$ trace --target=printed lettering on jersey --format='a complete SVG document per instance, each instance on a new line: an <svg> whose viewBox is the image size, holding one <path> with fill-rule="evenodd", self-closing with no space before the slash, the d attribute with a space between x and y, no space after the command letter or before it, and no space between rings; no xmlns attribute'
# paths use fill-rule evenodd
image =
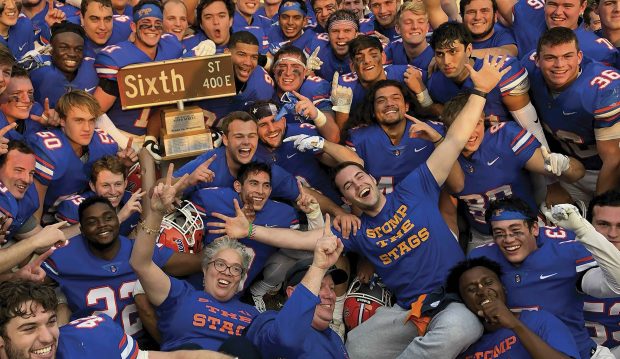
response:
<svg viewBox="0 0 620 359"><path fill-rule="evenodd" d="M341 76L344 83L345 82L356 82L358 79L358 77L356 73L355 72L351 72L351 73L344 74Z"/></svg>
<svg viewBox="0 0 620 359"><path fill-rule="evenodd" d="M485 216L486 210L490 202L508 197L512 195L512 187L509 185L502 185L502 186L486 191L484 195L478 194L474 194L459 196L459 199L463 200L467 206L468 210L475 221L482 224L486 224Z"/></svg>
<svg viewBox="0 0 620 359"><path fill-rule="evenodd" d="M527 0L527 4L534 9L536 9L536 10L544 8L544 2L540 0Z"/></svg>
<svg viewBox="0 0 620 359"><path fill-rule="evenodd" d="M610 51L614 51L615 49L615 48L611 42L605 38L601 37L600 37L595 40L597 43L605 45Z"/></svg>
<svg viewBox="0 0 620 359"><path fill-rule="evenodd" d="M69 325L75 326L76 328L85 329L89 329L97 327L100 323L104 322L104 318L101 317L96 315L86 317L82 318L80 318L70 322Z"/></svg>
<svg viewBox="0 0 620 359"><path fill-rule="evenodd" d="M555 226L557 227L544 227L546 236L553 239L563 240L567 238L567 233L563 228L559 227Z"/></svg>
<svg viewBox="0 0 620 359"><path fill-rule="evenodd" d="M236 313L226 311L208 304L205 304L205 307L210 314L195 313L193 317L192 325L199 328L207 327L211 330L214 330L231 335L241 336L243 331L252 320L252 315L245 311L241 310ZM198 301L203 303L209 303L210 301L205 298L198 298ZM245 325L236 324L231 320L242 323Z"/></svg>
<svg viewBox="0 0 620 359"><path fill-rule="evenodd" d="M517 341L516 335L512 335L502 340L499 344L494 346L493 349L477 352L471 355L467 355L464 359L489 359L496 358L508 352L511 348Z"/></svg>
<svg viewBox="0 0 620 359"><path fill-rule="evenodd" d="M585 325L589 332L590 336L598 345L613 346L617 346L620 341L620 330L612 330L615 329L620 329L620 302L616 302L617 298L610 298L597 300L597 298L589 297L584 302L583 310L586 320ZM592 320L597 320L602 322L595 322Z"/></svg>
<svg viewBox="0 0 620 359"><path fill-rule="evenodd" d="M319 33L321 34L317 34L316 38L320 40L329 41L329 37L327 33Z"/></svg>
<svg viewBox="0 0 620 359"><path fill-rule="evenodd" d="M38 136L44 139L43 142L44 145L47 149L52 150L62 147L62 143L60 139L52 132L46 131L42 131L36 133Z"/></svg>
<svg viewBox="0 0 620 359"><path fill-rule="evenodd" d="M95 134L96 132L98 136L101 141L101 143L106 144L112 144L116 143L112 137L103 130L98 128L95 128Z"/></svg>

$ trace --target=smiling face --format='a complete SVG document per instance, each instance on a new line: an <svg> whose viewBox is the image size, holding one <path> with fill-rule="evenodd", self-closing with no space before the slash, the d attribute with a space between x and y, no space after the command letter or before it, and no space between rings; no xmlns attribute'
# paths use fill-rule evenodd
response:
<svg viewBox="0 0 620 359"><path fill-rule="evenodd" d="M396 28L405 43L415 46L426 42L426 38L429 28L428 17L424 14L416 14L412 11L404 11L401 15L397 24Z"/></svg>
<svg viewBox="0 0 620 359"><path fill-rule="evenodd" d="M59 334L59 330L55 311L45 311L40 304L29 301L23 304L21 309L25 312L29 314L25 317L17 316L9 320L6 326L5 331L6 335L0 338L4 345L4 350L7 359L54 359L56 356Z"/></svg>
<svg viewBox="0 0 620 359"><path fill-rule="evenodd" d="M548 86L551 90L560 91L567 87L577 78L581 61L583 56L582 52L578 50L575 43L572 40L571 42L553 46L549 45L542 45L540 53L537 54L537 65L541 70L543 76Z"/></svg>
<svg viewBox="0 0 620 359"><path fill-rule="evenodd" d="M597 232L601 234L619 250L620 250L620 207L614 206L594 206L592 212L592 223Z"/></svg>
<svg viewBox="0 0 620 359"><path fill-rule="evenodd" d="M29 187L33 182L33 179L35 167L35 158L34 154L26 154L14 149L7 153L6 161L2 167L0 167L0 180L14 197L19 200L24 197Z"/></svg>
<svg viewBox="0 0 620 359"><path fill-rule="evenodd" d="M252 16L258 9L260 4L259 0L236 0L236 7L239 12L243 15L248 16Z"/></svg>
<svg viewBox="0 0 620 359"><path fill-rule="evenodd" d="M341 9L353 11L359 20L364 18L364 14L365 6L363 1L361 0L343 0L341 3Z"/></svg>
<svg viewBox="0 0 620 359"><path fill-rule="evenodd" d="M239 165L249 163L252 159L255 153L258 141L257 126L254 121L249 121L233 120L228 127L228 134L223 136L223 143L226 147L226 152L227 160L231 161Z"/></svg>
<svg viewBox="0 0 620 359"><path fill-rule="evenodd" d="M305 79L305 68L302 64L303 62L299 55L293 54L285 54L280 57L277 65L273 68L274 76L278 92L299 91Z"/></svg>
<svg viewBox="0 0 620 359"><path fill-rule="evenodd" d="M132 27L136 34L136 40L134 43L138 48L142 47L151 49L156 48L163 33L163 23L161 19L154 17L147 17L141 19L136 23Z"/></svg>
<svg viewBox="0 0 620 359"><path fill-rule="evenodd" d="M236 266L242 269L242 259L239 253L235 250L230 248L220 250L211 260L211 263L204 267L203 266L204 281L203 283L205 292L212 296L217 300L223 302L230 300L237 292L242 275L233 275L230 269L224 268L223 272L220 272L215 268L224 264L229 267Z"/></svg>
<svg viewBox="0 0 620 359"><path fill-rule="evenodd" d="M615 31L620 31L620 0L600 0L598 8L598 14L600 18L600 23L603 28L608 32Z"/></svg>
<svg viewBox="0 0 620 359"><path fill-rule="evenodd" d="M82 37L75 33L71 32L64 32L66 33L61 33L55 36L52 41L52 62L60 71L66 74L74 74L77 70L82 62L83 58L84 40Z"/></svg>
<svg viewBox="0 0 620 359"><path fill-rule="evenodd" d="M565 27L571 29L577 29L579 17L585 9L587 2L579 0L547 0L544 7L545 15L545 20L548 28L560 27Z"/></svg>
<svg viewBox="0 0 620 359"><path fill-rule="evenodd" d="M482 116L475 128L472 134L465 145L464 150L463 148L462 154L466 157L471 156L479 148L481 143L484 138L485 127L484 126L484 116Z"/></svg>
<svg viewBox="0 0 620 359"><path fill-rule="evenodd" d="M230 27L232 26L233 20L229 15L228 11L224 2L222 1L216 1L203 8L200 20L201 27L209 39L210 39L217 45L223 45L228 43L230 36Z"/></svg>
<svg viewBox="0 0 620 359"><path fill-rule="evenodd" d="M493 33L493 29L496 21L496 15L493 10L493 5L491 0L471 0L471 2L465 6L463 19L463 23L472 35L475 40L485 40L491 37Z"/></svg>
<svg viewBox="0 0 620 359"><path fill-rule="evenodd" d="M356 52L354 57L352 60L355 71L362 84L371 84L386 78L386 77L382 63L382 54L381 50L373 47L370 47L363 49Z"/></svg>
<svg viewBox="0 0 620 359"><path fill-rule="evenodd" d="M537 249L536 238L539 232L539 228L537 223L533 224L532 228L528 228L527 224L524 220L518 219L510 220L492 221L491 224L494 241L507 260L514 265L519 265L533 252Z"/></svg>
<svg viewBox="0 0 620 359"><path fill-rule="evenodd" d="M370 9L374 15L377 22L383 27L388 28L394 26L396 21L396 17L398 9L399 1L395 0L370 0L369 5Z"/></svg>
<svg viewBox="0 0 620 359"><path fill-rule="evenodd" d="M376 91L374 99L374 116L378 124L383 127L390 127L398 124L406 120L404 115L408 110L409 107L405 100L400 88L392 86L385 86Z"/></svg>
<svg viewBox="0 0 620 359"><path fill-rule="evenodd" d="M271 179L268 173L260 171L257 171L249 173L243 184L237 180L234 183L234 189L239 194L244 204L252 203L251 204L255 212L262 210L272 191L271 184Z"/></svg>
<svg viewBox="0 0 620 359"><path fill-rule="evenodd" d="M337 11L338 8L336 0L316 0L313 6L313 9L315 13L316 19L318 24L325 29L328 19L330 15Z"/></svg>
<svg viewBox="0 0 620 359"><path fill-rule="evenodd" d="M5 115L9 121L13 122L17 120L24 120L30 118L30 111L34 103L34 91L31 80L26 77L14 77L11 80L5 92L0 95L0 109Z"/></svg>
<svg viewBox="0 0 620 359"><path fill-rule="evenodd" d="M379 190L375 179L357 166L351 165L341 170L335 177L335 183L343 196L346 203L354 206L365 212L369 212L376 211L380 205L382 195Z"/></svg>
<svg viewBox="0 0 620 359"><path fill-rule="evenodd" d="M354 26L347 23L337 23L332 25L328 32L328 36L330 45L336 56L342 58L347 57L349 49L349 44L357 35L357 31Z"/></svg>
<svg viewBox="0 0 620 359"><path fill-rule="evenodd" d="M122 199L127 183L122 173L114 173L108 170L102 170L97 176L96 182L94 185L91 181L89 184L91 189L99 196L103 196L109 200L114 208L118 208Z"/></svg>
<svg viewBox="0 0 620 359"><path fill-rule="evenodd" d="M81 22L88 38L96 44L101 46L106 44L112 34L113 24L113 12L112 7L107 7L98 2L89 3L85 13L81 14Z"/></svg>
<svg viewBox="0 0 620 359"><path fill-rule="evenodd" d="M505 304L506 300L505 290L499 277L491 270L485 267L479 266L470 269L462 273L459 279L459 292L464 303L470 311L477 314L480 311L482 311L483 304L487 301L499 301Z"/></svg>
<svg viewBox="0 0 620 359"><path fill-rule="evenodd" d="M87 240L89 247L99 250L103 250L108 249L118 243L117 239L119 234L119 222L116 210L105 203L95 203L83 211L80 221L80 227L82 235Z"/></svg>
<svg viewBox="0 0 620 359"><path fill-rule="evenodd" d="M164 28L164 32L173 34L181 41L189 25L187 18L187 9L183 4L175 2L168 2L164 4L164 8L163 15L164 19L162 23Z"/></svg>
<svg viewBox="0 0 620 359"><path fill-rule="evenodd" d="M319 294L320 304L316 305L312 323L312 327L317 330L322 331L328 328L329 324L332 320L336 299L336 295L334 289L335 285L331 275L326 275L322 280Z"/></svg>
<svg viewBox="0 0 620 359"><path fill-rule="evenodd" d="M282 145L286 129L286 121L275 121L275 115L264 117L258 121L258 135L261 142L267 146L272 149L277 149Z"/></svg>
<svg viewBox="0 0 620 359"><path fill-rule="evenodd" d="M0 25L6 28L12 26L16 24L19 16L20 10L18 7L19 2L15 0L3 0L2 3L3 7L3 11L0 15Z"/></svg>
<svg viewBox="0 0 620 359"><path fill-rule="evenodd" d="M235 78L239 81L245 83L249 78L251 74L258 65L258 46L256 45L237 42L234 47L229 49L231 56Z"/></svg>
<svg viewBox="0 0 620 359"><path fill-rule="evenodd" d="M305 26L307 22L306 18L299 12L295 10L287 10L279 15L279 24L282 31L286 39L288 39L292 41L300 37Z"/></svg>

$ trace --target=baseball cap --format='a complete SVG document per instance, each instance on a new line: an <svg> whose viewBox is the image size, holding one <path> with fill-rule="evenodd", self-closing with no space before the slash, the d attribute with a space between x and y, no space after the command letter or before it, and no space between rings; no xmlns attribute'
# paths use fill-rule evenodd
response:
<svg viewBox="0 0 620 359"><path fill-rule="evenodd" d="M285 279L285 285L283 288L290 286L295 286L300 283L306 273L313 262L313 258L307 258L298 261L287 271ZM336 285L344 283L348 280L348 276L345 271L334 266L331 266L324 275L331 275L333 280Z"/></svg>

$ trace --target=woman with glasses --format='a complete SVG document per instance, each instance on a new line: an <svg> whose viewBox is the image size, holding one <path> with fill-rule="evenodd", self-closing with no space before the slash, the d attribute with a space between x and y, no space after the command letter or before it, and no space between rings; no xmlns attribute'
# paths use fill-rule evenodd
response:
<svg viewBox="0 0 620 359"><path fill-rule="evenodd" d="M172 186L171 181L172 169L169 169L166 181L154 187L152 198L143 207L146 213L144 221L139 223L136 240L130 262L136 273L149 300L155 307L159 319L158 326L162 341L160 350L169 351L181 347L200 347L204 349L217 350L224 341L232 336L240 336L242 331L258 313L254 307L240 302L235 296L243 287L252 258L244 245L235 240L225 237L217 239L204 248L203 257L204 291L197 290L187 282L169 277L152 261L153 249L164 213L172 209L177 190L182 187L185 177Z"/></svg>

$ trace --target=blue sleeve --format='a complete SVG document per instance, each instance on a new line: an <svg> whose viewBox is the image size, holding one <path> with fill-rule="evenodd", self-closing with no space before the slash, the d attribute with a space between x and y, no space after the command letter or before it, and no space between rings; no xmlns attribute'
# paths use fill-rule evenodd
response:
<svg viewBox="0 0 620 359"><path fill-rule="evenodd" d="M619 99L620 89L620 80L610 81L609 85L602 84L598 84L598 88L595 88L596 96L593 104L594 124L594 129L608 128L614 126L620 119L618 115L620 111L620 103ZM609 67L600 72L610 78L620 78L620 73L613 68ZM589 83L591 84L602 77L604 76L598 76Z"/></svg>
<svg viewBox="0 0 620 359"><path fill-rule="evenodd" d="M184 165L173 173L174 178L179 178L186 174L190 174L198 167L204 162L210 158L215 154L215 151L207 151Z"/></svg>
<svg viewBox="0 0 620 359"><path fill-rule="evenodd" d="M74 195L62 201L57 207L56 217L60 220L64 220L71 224L76 224L79 222L78 213L78 208L80 203L84 201L85 198L80 195Z"/></svg>
<svg viewBox="0 0 620 359"><path fill-rule="evenodd" d="M573 336L564 323L552 314L543 310L536 312L529 312L525 311L521 314L522 318L521 319L524 324L535 332L542 340L555 349L572 358L581 358Z"/></svg>
<svg viewBox="0 0 620 359"><path fill-rule="evenodd" d="M296 178L280 166L274 164L271 166L272 176L272 192L271 197L282 198L294 202L298 197L300 193L297 184Z"/></svg>
<svg viewBox="0 0 620 359"><path fill-rule="evenodd" d="M424 162L409 174L396 186L395 190L408 196L415 196L426 195L432 198L432 203L438 203L440 188L432 173L425 162Z"/></svg>
<svg viewBox="0 0 620 359"><path fill-rule="evenodd" d="M35 164L35 173L34 177L42 184L47 186L51 181L62 177L66 169L63 161L57 158L62 155L61 147L65 145L61 141L52 131L41 131L27 137L27 142L30 146L35 154L36 163Z"/></svg>
<svg viewBox="0 0 620 359"><path fill-rule="evenodd" d="M261 314L254 318L253 322L249 327L246 335L259 349L264 357L280 357L283 352L296 351L312 329L311 325L316 305L320 303L319 298L308 290L303 284L299 284L295 289L292 295L286 302L283 308L274 317L273 312L269 313Z"/></svg>
<svg viewBox="0 0 620 359"><path fill-rule="evenodd" d="M110 80L117 81L117 74L120 67L117 62L112 55L115 51L119 51L120 47L116 45L109 45L102 49L96 57L95 63L95 67L97 74L100 79L106 79Z"/></svg>
<svg viewBox="0 0 620 359"><path fill-rule="evenodd" d="M163 245L158 243L159 244L155 244L155 248L153 254L152 260L157 266L161 268L162 267L167 263L174 253L175 252L171 249Z"/></svg>
<svg viewBox="0 0 620 359"><path fill-rule="evenodd" d="M185 281L181 280L171 277L169 277L170 283L170 289L168 295L164 301L156 308L158 315L162 315L159 313L172 312L177 311L176 305L180 298L186 297L189 292L194 291L190 284Z"/></svg>
<svg viewBox="0 0 620 359"><path fill-rule="evenodd" d="M506 73L502 77L502 78L497 86L498 86L502 96L505 96L516 87L524 81L527 80L528 73L516 57L508 56L507 55L507 59L502 68L503 69L509 66L512 68Z"/></svg>

